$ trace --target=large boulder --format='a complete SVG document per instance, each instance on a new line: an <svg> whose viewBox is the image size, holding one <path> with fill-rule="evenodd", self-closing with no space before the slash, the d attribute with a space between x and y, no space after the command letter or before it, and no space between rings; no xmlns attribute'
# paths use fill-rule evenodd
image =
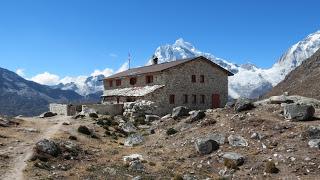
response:
<svg viewBox="0 0 320 180"><path fill-rule="evenodd" d="M284 116L287 120L288 119L295 121L302 121L311 120L313 117L315 112L315 108L311 105L302 104L298 104L294 103L296 104L288 104L284 105Z"/></svg>
<svg viewBox="0 0 320 180"><path fill-rule="evenodd" d="M152 122L160 119L160 117L156 115L145 115L145 122Z"/></svg>
<svg viewBox="0 0 320 180"><path fill-rule="evenodd" d="M228 137L228 141L231 146L235 146L244 147L248 146L248 142L241 136L237 135L231 135Z"/></svg>
<svg viewBox="0 0 320 180"><path fill-rule="evenodd" d="M226 160L230 161L237 166L242 166L240 165L244 164L245 160L244 156L240 154L233 152L226 152L226 154L225 152L223 156L222 156L224 160Z"/></svg>
<svg viewBox="0 0 320 180"><path fill-rule="evenodd" d="M175 119L180 118L178 117L188 116L190 111L190 109L184 106L180 106L175 108L174 108L172 112L172 118Z"/></svg>
<svg viewBox="0 0 320 180"><path fill-rule="evenodd" d="M197 152L202 155L209 154L219 149L219 144L215 141L211 139L205 138L200 138L195 141L195 147Z"/></svg>
<svg viewBox="0 0 320 180"><path fill-rule="evenodd" d="M78 131L80 133L87 135L91 135L91 132L89 128L85 126L81 126L83 125L79 126Z"/></svg>
<svg viewBox="0 0 320 180"><path fill-rule="evenodd" d="M36 143L35 150L36 153L39 154L45 154L50 155L54 157L57 157L61 152L60 148L59 147L54 141L46 139L43 139Z"/></svg>
<svg viewBox="0 0 320 180"><path fill-rule="evenodd" d="M206 116L205 111L200 110L198 111L194 111L190 116L190 121L193 122L197 121L202 119Z"/></svg>
<svg viewBox="0 0 320 180"><path fill-rule="evenodd" d="M282 96L273 96L269 98L269 103L272 104L280 104L284 103L289 104L294 103L294 101L286 96L284 95L280 95Z"/></svg>
<svg viewBox="0 0 320 180"><path fill-rule="evenodd" d="M43 118L52 117L57 115L57 113L50 112L46 112L42 114L38 117Z"/></svg>
<svg viewBox="0 0 320 180"><path fill-rule="evenodd" d="M125 139L124 145L127 146L131 147L139 145L143 143L144 141L144 139L142 135L138 134L131 134L130 136Z"/></svg>
<svg viewBox="0 0 320 180"><path fill-rule="evenodd" d="M234 106L235 111L239 112L244 111L250 110L254 108L254 106L252 102L248 99L244 98L241 98L237 99L237 100Z"/></svg>
<svg viewBox="0 0 320 180"><path fill-rule="evenodd" d="M215 141L219 144L222 145L226 142L225 141L226 138L224 134L216 133L212 133L214 134L210 134L208 137L208 139L210 139Z"/></svg>
<svg viewBox="0 0 320 180"><path fill-rule="evenodd" d="M89 112L89 117L94 118L98 118L99 117L97 113L93 112L91 112L90 114Z"/></svg>

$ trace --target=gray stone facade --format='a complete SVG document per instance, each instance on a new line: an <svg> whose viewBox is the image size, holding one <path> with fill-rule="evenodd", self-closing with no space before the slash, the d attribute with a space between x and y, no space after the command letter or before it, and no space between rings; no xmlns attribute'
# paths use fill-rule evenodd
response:
<svg viewBox="0 0 320 180"><path fill-rule="evenodd" d="M117 78L111 79L105 79L104 84L106 90L119 89L123 88L148 86L159 85L165 85L165 86L143 96L132 96L128 97L122 96L109 96L105 95L103 102L106 103L122 103L127 101L142 100L154 101L159 109L159 114L163 115L171 112L174 107L181 106L186 106L193 110L203 109L207 109L215 107L222 107L227 103L228 97L228 76L228 72L210 61L202 57L200 57L195 59L169 68L159 72L145 74L141 74L134 76L121 77L121 86L116 86L115 82ZM153 82L146 85L146 76L150 75L153 75ZM136 77L137 81L135 85L130 84L130 77ZM109 80L114 80L112 87L110 87ZM219 101L216 97L214 100L217 102L213 102L213 95L215 97L219 96ZM192 82L192 75L195 76L195 82ZM201 83L201 79L205 80ZM171 97L171 103L170 100L170 95Z"/></svg>

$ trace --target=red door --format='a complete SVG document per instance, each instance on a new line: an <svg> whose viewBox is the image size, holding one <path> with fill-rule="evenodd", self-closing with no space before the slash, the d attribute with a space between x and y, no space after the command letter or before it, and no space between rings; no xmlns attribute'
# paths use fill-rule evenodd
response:
<svg viewBox="0 0 320 180"><path fill-rule="evenodd" d="M214 109L215 108L219 108L220 106L220 95L218 94L212 94L212 108Z"/></svg>

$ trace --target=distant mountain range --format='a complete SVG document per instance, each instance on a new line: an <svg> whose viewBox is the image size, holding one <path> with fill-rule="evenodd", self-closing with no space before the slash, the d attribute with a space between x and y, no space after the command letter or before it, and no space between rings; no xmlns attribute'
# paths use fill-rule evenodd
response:
<svg viewBox="0 0 320 180"><path fill-rule="evenodd" d="M26 80L15 73L5 69L0 68L0 114L13 116L18 115L25 115L29 116L38 115L43 112L48 110L48 103L53 102L62 102L66 103L73 102L79 102L83 100L83 97L73 91L67 90L54 89L48 86L43 85L30 81Z"/></svg>
<svg viewBox="0 0 320 180"><path fill-rule="evenodd" d="M284 79L286 75L300 65L306 59L315 53L320 47L320 31L314 32L316 33L311 34L288 49L272 67L268 69L263 69L258 67L253 64L244 64L240 65L232 63L230 60L219 58L209 53L202 52L194 47L191 43L187 42L182 39L178 39L174 44L169 44L158 47L153 54L159 58L159 63L173 61L185 58L189 58L199 56L204 56L235 74L235 76L229 78L229 95L233 98L244 97L253 98L257 98L269 91L276 85ZM60 84L53 87L65 90L72 90L83 96L91 96L91 94L102 94L103 87L102 80L105 77L102 75L93 77L91 76L84 81L65 84ZM151 59L146 64L148 65L151 63Z"/></svg>

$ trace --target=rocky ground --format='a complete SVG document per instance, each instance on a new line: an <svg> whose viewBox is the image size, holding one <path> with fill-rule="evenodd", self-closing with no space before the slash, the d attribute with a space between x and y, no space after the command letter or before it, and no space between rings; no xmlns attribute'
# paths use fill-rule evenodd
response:
<svg viewBox="0 0 320 180"><path fill-rule="evenodd" d="M282 104L265 104L254 107L248 107L239 112L231 108L224 108L194 113L190 116L184 116L188 113L175 114L174 118L168 116L160 119L156 117L148 117L149 123L139 119L132 123L124 117L98 116L92 114L88 117L79 117L75 119L68 117L56 116L48 118L27 118L11 119L9 126L0 126L0 179L19 179L23 178L28 179L318 179L320 172L319 145L320 131L319 120L320 110L316 109L315 115L306 121L285 120Z"/></svg>

